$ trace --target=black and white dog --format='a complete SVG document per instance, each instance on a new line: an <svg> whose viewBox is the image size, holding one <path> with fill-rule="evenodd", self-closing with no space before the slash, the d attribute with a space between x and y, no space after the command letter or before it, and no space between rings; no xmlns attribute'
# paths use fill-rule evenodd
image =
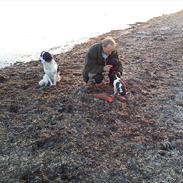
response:
<svg viewBox="0 0 183 183"><path fill-rule="evenodd" d="M113 81L114 93L114 95L120 95L125 96L127 93L127 87L125 83L121 78L122 77L119 77L116 73L115 77L117 78Z"/></svg>
<svg viewBox="0 0 183 183"><path fill-rule="evenodd" d="M49 86L56 85L57 82L60 81L60 77L58 69L58 66L56 62L50 53L48 52L43 51L42 53L41 51L40 58L40 62L43 64L44 74L43 78L40 82L39 80L39 85L42 86L46 86L51 85Z"/></svg>

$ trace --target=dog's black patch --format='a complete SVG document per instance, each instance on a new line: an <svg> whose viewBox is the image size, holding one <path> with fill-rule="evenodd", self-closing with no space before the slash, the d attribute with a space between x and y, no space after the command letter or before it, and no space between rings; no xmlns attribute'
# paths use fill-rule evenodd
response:
<svg viewBox="0 0 183 183"><path fill-rule="evenodd" d="M126 91L124 86L121 82L117 82L116 85L117 90L120 95L125 96L126 95Z"/></svg>
<svg viewBox="0 0 183 183"><path fill-rule="evenodd" d="M43 52L45 53L41 54L42 58L47 62L51 62L52 59L52 55L48 52Z"/></svg>

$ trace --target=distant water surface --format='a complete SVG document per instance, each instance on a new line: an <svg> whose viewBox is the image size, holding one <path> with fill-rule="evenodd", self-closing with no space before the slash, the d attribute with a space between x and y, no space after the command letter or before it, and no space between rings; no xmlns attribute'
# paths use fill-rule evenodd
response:
<svg viewBox="0 0 183 183"><path fill-rule="evenodd" d="M141 21L145 21L153 17L176 12L183 9L183 1L175 0L155 0L151 1L139 0L120 0L122 1L114 0L107 0L93 1L89 0L85 1L71 0L66 1L48 0L29 0L25 1L21 0L20 1L14 0L0 1L0 21L1 25L0 32L0 67L4 67L18 61L21 62L26 62L32 60L36 60L42 50L49 50L53 53L59 53L68 50L76 43L85 41L89 38L115 29L123 29L127 28L129 24Z"/></svg>

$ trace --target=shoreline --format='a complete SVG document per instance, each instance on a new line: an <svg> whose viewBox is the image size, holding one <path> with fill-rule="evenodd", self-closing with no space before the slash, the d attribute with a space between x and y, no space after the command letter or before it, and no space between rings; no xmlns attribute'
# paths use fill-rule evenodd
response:
<svg viewBox="0 0 183 183"><path fill-rule="evenodd" d="M95 39L104 35L110 35L111 33L116 31L116 32L120 31L125 33L123 34L125 34L130 31L137 27L159 17L165 16L169 14L162 14L162 15L155 17L150 18L148 21L142 22L138 22L127 24L124 29L115 29L108 32L100 33L102 34L97 34L94 36L88 37L86 38L82 38L78 40L68 42L65 44L61 46L56 46L48 49L49 52L54 55L57 55L71 51L75 46L76 45L77 45L89 42L90 40ZM33 61L37 61L35 58L37 54L39 58L39 53L27 54L17 54L13 53L7 54L6 52L6 58L10 58L9 59L10 63L0 66L0 70L7 67L11 67L20 63L28 63ZM16 56L19 60L17 62L16 60ZM15 58L15 61L10 61L14 58ZM23 61L22 57L26 59Z"/></svg>
<svg viewBox="0 0 183 183"><path fill-rule="evenodd" d="M39 58L39 53L25 54L5 53L7 54L3 54L2 58L4 58L4 60L0 65L0 69L2 69L6 67L13 66L14 64L16 65L18 63L25 63L33 61L36 61L36 57ZM54 55L57 54L66 52L70 50L74 47L75 44L79 44L84 42L88 40L90 38L82 38L82 39L75 41L71 41L67 43L65 43L65 45L60 46L56 46L49 49L47 51ZM4 63L7 62L8 60L8 63Z"/></svg>

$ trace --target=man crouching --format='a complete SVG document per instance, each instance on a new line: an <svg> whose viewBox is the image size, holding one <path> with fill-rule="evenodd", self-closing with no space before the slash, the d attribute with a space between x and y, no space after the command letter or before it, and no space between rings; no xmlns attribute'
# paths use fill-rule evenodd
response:
<svg viewBox="0 0 183 183"><path fill-rule="evenodd" d="M101 84L104 78L104 73L107 73L111 85L113 85L113 82L116 78L116 74L120 73L121 76L123 70L121 61L119 60L117 51L115 50L116 46L116 43L113 38L107 37L109 38L106 38L100 43L95 44L90 47L86 55L85 65L84 67L83 74L83 78L86 83L90 83L96 85L96 86Z"/></svg>

